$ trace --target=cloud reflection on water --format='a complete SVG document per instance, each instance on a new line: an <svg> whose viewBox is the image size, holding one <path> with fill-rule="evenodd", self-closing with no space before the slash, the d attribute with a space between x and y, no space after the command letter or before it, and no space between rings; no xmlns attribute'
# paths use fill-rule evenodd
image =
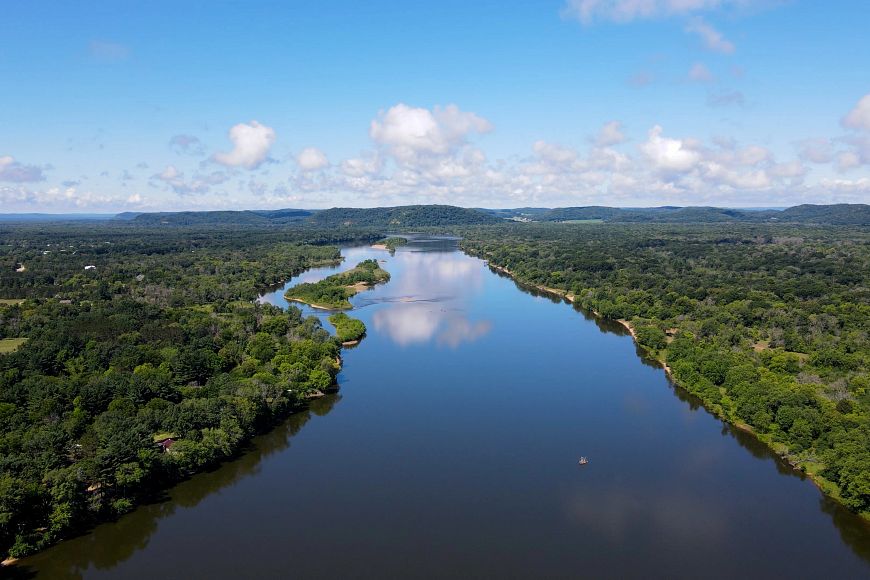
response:
<svg viewBox="0 0 870 580"><path fill-rule="evenodd" d="M403 251L396 253L394 261L401 269L401 275L395 277L387 287L390 296L381 297L381 301L391 304L374 313L372 318L375 329L389 336L393 341L402 346L429 342L434 339L437 344L455 348L464 343L475 341L487 334L492 328L491 322L486 320L473 321L468 318L466 306L458 296L466 298L470 295L469 289L480 292L483 284L483 270L480 265L457 253Z"/></svg>

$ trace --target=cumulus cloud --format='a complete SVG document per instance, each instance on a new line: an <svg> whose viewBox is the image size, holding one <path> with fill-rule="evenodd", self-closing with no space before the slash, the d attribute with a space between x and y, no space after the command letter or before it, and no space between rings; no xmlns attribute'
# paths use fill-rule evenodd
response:
<svg viewBox="0 0 870 580"><path fill-rule="evenodd" d="M641 151L653 165L654 169L666 172L684 172L695 166L700 160L700 154L696 151L690 149L687 143L678 139L667 138L662 136L663 130L662 126L656 125L648 132L648 140L640 146Z"/></svg>
<svg viewBox="0 0 870 580"><path fill-rule="evenodd" d="M419 161L422 157L447 155L466 143L469 136L474 133L485 133L492 130L492 125L485 119L471 112L463 112L454 104L443 108L436 106L433 110L413 107L400 103L382 112L370 124L369 135L375 143L386 148L399 163L412 164Z"/></svg>
<svg viewBox="0 0 870 580"><path fill-rule="evenodd" d="M201 140L196 136L185 134L173 135L169 142L171 148L178 153L184 153L194 155L203 155L205 152L205 147Z"/></svg>
<svg viewBox="0 0 870 580"><path fill-rule="evenodd" d="M838 144L845 149L839 152L836 159L837 163L837 169L840 171L846 171L866 165L870 165L870 135L859 134L846 136L838 139Z"/></svg>
<svg viewBox="0 0 870 580"><path fill-rule="evenodd" d="M263 125L256 121L248 123L241 123L234 126L229 130L229 138L233 145L233 149L226 153L216 153L213 158L216 162L229 167L242 167L248 169L254 169L260 166L267 158L276 137L275 131L270 127Z"/></svg>
<svg viewBox="0 0 870 580"><path fill-rule="evenodd" d="M383 166L383 161L381 157L375 154L362 157L346 159L341 164L341 170L344 175L354 178L358 178L375 175L379 172Z"/></svg>
<svg viewBox="0 0 870 580"><path fill-rule="evenodd" d="M870 131L870 92L860 99L853 109L842 119L842 125L847 128L868 131Z"/></svg>
<svg viewBox="0 0 870 580"><path fill-rule="evenodd" d="M702 63L694 63L690 69L688 75L688 79L694 82L699 82L704 83L713 81L714 77L710 70Z"/></svg>
<svg viewBox="0 0 870 580"><path fill-rule="evenodd" d="M226 173L217 171L203 175L195 175L190 179L186 179L184 173L171 164L166 166L162 172L151 176L152 182L161 182L180 195L195 194L201 194L210 191L212 186L221 184L227 181L229 177Z"/></svg>
<svg viewBox="0 0 870 580"><path fill-rule="evenodd" d="M16 161L12 156L7 155L5 156L0 156L0 181L20 183L44 181L45 177L42 168L34 165L26 165Z"/></svg>
<svg viewBox="0 0 870 580"><path fill-rule="evenodd" d="M822 138L814 138L804 140L798 143L799 150L798 155L802 161L818 164L830 163L834 155L833 145L830 139Z"/></svg>
<svg viewBox="0 0 870 580"><path fill-rule="evenodd" d="M734 52L735 46L722 35L723 34L699 17L690 21L686 27L686 32L697 35L702 41L706 48L712 51L724 54L730 54Z"/></svg>
<svg viewBox="0 0 870 580"><path fill-rule="evenodd" d="M49 207L53 210L78 210L95 208L104 209L108 207L119 207L124 205L123 199L112 195L102 194L90 191L82 191L75 187L50 187L42 189L32 189L24 185L16 185L14 186L0 186L0 204L6 211L31 211L35 208L42 210Z"/></svg>
<svg viewBox="0 0 870 580"><path fill-rule="evenodd" d="M296 157L296 162L299 168L303 171L314 171L329 166L329 162L327 157L323 151L315 147L309 147L302 150Z"/></svg>
<svg viewBox="0 0 870 580"><path fill-rule="evenodd" d="M599 131L595 139L595 144L600 147L610 146L622 143L626 141L621 122L615 120L604 124Z"/></svg>

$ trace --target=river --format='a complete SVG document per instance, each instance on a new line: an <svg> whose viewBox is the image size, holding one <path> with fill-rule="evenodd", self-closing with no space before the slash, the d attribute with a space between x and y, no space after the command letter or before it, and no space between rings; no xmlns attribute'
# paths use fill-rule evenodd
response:
<svg viewBox="0 0 870 580"><path fill-rule="evenodd" d="M249 452L209 473L200 474L170 490L166 501L143 508L23 561L16 573L49 578L363 578L405 577L574 578L870 577L870 526L825 497L750 436L726 426L671 383L657 364L645 360L620 325L600 321L557 299L525 289L458 250L454 240L420 238L393 254L370 248L343 248L344 261L339 267L311 269L288 284L316 280L371 256L384 261L392 281L355 297L353 315L365 321L369 333L358 347L344 350L339 390L252 443ZM260 300L286 307L280 288ZM579 456L588 456L589 465L578 466Z"/></svg>

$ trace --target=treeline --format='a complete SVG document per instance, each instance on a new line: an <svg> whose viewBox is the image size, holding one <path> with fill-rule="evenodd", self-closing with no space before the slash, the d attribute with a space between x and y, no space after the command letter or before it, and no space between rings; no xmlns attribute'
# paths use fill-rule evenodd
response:
<svg viewBox="0 0 870 580"><path fill-rule="evenodd" d="M707 407L732 423L749 426L759 437L816 478L826 491L858 512L870 512L870 348L870 231L866 228L830 228L759 225L559 225L525 224L511 227L466 229L462 248L508 270L521 282L561 290L578 305L608 318L630 321L642 346L670 367L676 382L702 399Z"/></svg>
<svg viewBox="0 0 870 580"><path fill-rule="evenodd" d="M332 387L339 367L339 341L322 328L317 318L303 318L297 308L282 309L253 303L259 290L317 264L336 262L338 249L304 242L373 241L371 234L291 234L286 232L165 230L122 231L114 227L46 226L0 227L0 298L27 298L22 303L0 302L0 338L28 338L15 353L0 355L0 553L22 557L98 520L122 514L178 479L236 453L252 435L280 421L310 397Z"/></svg>
<svg viewBox="0 0 870 580"><path fill-rule="evenodd" d="M668 206L648 208L622 208L602 206L590 206L555 208L522 208L511 210L486 210L498 217L523 221L557 222L580 221L598 221L628 223L686 223L690 224L735 222L752 223L788 223L842 225L870 225L870 204L848 204L814 205L806 204L779 210L756 210L709 207L678 207Z"/></svg>

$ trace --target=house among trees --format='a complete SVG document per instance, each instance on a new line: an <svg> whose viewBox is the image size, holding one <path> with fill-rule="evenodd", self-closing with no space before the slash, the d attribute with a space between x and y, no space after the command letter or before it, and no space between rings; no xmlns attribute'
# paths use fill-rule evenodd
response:
<svg viewBox="0 0 870 580"><path fill-rule="evenodd" d="M168 452L172 446L176 442L178 438L176 434L170 433L161 433L154 436L153 440L156 446L160 448L163 453Z"/></svg>

